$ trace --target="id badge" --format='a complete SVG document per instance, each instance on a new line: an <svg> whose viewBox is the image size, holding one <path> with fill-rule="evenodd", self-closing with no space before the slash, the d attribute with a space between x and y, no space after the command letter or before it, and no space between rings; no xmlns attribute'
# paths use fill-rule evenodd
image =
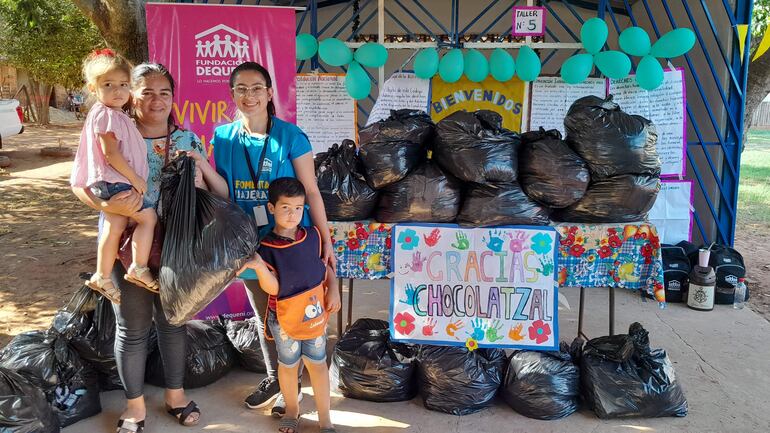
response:
<svg viewBox="0 0 770 433"><path fill-rule="evenodd" d="M256 225L260 227L268 225L269 221L268 220L266 206L261 205L253 207L253 211L255 219Z"/></svg>

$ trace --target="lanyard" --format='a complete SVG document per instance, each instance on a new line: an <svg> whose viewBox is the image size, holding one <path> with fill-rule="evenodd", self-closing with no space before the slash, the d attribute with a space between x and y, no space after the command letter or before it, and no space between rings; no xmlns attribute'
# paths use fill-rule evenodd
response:
<svg viewBox="0 0 770 433"><path fill-rule="evenodd" d="M271 128L271 118L268 121L268 133L265 137L259 161L258 168L257 172L255 173L252 163L252 161L246 145L243 145L244 153L247 163L250 175L253 182L254 188L256 191L258 188L258 179L257 174L261 173L266 155L266 151L269 144L269 132ZM245 133L242 130L241 134Z"/></svg>

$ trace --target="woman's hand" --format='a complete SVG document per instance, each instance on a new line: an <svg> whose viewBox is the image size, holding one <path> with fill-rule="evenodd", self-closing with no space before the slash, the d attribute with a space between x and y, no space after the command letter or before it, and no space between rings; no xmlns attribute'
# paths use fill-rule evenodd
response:
<svg viewBox="0 0 770 433"><path fill-rule="evenodd" d="M322 248L322 259L325 264L331 267L336 274L337 268L337 262L331 242L324 242Z"/></svg>
<svg viewBox="0 0 770 433"><path fill-rule="evenodd" d="M144 194L146 193L148 189L147 182L143 179L139 177L135 177L137 178L132 179L131 183L134 189L140 194Z"/></svg>
<svg viewBox="0 0 770 433"><path fill-rule="evenodd" d="M113 196L108 200L104 202L103 210L112 213L129 217L133 216L137 212L138 212L142 205L142 195L132 190L128 190L119 193Z"/></svg>

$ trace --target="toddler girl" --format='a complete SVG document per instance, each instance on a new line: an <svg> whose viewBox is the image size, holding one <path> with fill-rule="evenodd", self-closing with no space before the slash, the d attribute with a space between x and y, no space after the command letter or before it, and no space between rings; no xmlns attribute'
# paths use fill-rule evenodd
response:
<svg viewBox="0 0 770 433"><path fill-rule="evenodd" d="M89 92L98 100L90 109L82 131L70 181L73 187L86 187L95 198L108 201L112 196L132 189L141 194L146 194L148 173L147 148L142 136L131 119L124 111L130 105L130 79L131 65L124 59L109 49L95 50L84 60L83 71ZM129 216L105 212L97 253L97 271L86 284L115 303L120 303L120 293L109 278L118 253L120 238L130 219L137 224L132 237L132 263L124 277L128 281L157 294L159 286L147 266L157 217L153 206L145 202L140 210Z"/></svg>

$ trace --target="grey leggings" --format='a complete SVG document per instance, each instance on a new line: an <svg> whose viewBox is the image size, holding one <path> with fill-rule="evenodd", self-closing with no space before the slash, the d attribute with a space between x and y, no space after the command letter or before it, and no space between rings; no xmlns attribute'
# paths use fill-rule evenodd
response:
<svg viewBox="0 0 770 433"><path fill-rule="evenodd" d="M268 295L261 289L257 280L243 280L247 289L246 292L255 313L255 317L258 325L260 344L265 362L267 376L273 378L277 378L278 355L275 343L267 340L264 336L265 316L268 304ZM303 370L303 363L300 363L298 374L301 378Z"/></svg>
<svg viewBox="0 0 770 433"><path fill-rule="evenodd" d="M112 281L121 291L121 304L113 306L116 315L117 325L115 344L115 354L119 374L124 386L125 394L127 399L137 398L143 395L146 359L148 354L148 337L154 316L158 337L158 343L162 360L166 385L166 389L182 389L184 380L186 351L186 331L184 326L175 327L168 323L161 307L159 296L124 280L125 269L117 260L112 272Z"/></svg>

